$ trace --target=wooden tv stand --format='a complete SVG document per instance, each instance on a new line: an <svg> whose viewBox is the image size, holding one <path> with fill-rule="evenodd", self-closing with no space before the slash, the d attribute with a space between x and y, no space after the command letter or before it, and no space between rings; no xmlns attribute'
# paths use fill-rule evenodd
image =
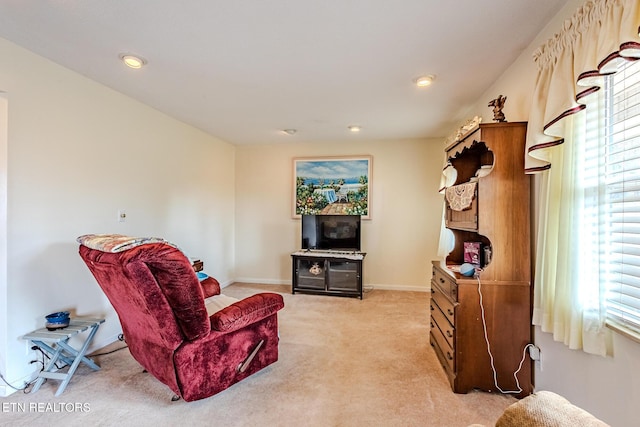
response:
<svg viewBox="0 0 640 427"><path fill-rule="evenodd" d="M362 264L366 253L355 251L314 251L300 250L292 254L292 294L298 293L363 298L362 273Z"/></svg>

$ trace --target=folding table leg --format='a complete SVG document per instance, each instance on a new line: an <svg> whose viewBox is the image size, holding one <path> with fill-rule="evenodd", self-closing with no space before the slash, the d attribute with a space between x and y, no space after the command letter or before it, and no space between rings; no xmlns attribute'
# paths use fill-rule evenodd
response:
<svg viewBox="0 0 640 427"><path fill-rule="evenodd" d="M54 355L56 353L56 349L52 347L41 341L32 341L40 350L44 351L50 355ZM73 362L73 358L71 358L67 357L64 353L60 353L58 358L63 361L66 365L71 365Z"/></svg>
<svg viewBox="0 0 640 427"><path fill-rule="evenodd" d="M52 373L53 369L55 368L55 364L62 354L63 348L59 346L59 347L53 351L52 356L49 362L39 377L34 386L31 392L37 392L41 386L44 382L47 377L45 373ZM37 345L42 348L43 347L50 348L48 349L54 350L42 342L38 341L32 341Z"/></svg>
<svg viewBox="0 0 640 427"><path fill-rule="evenodd" d="M94 362L84 356L92 340L98 329L99 323L92 328L81 349L78 352L65 342L59 342L60 347L75 355L75 358L66 375L55 394L56 397L62 394L77 368L79 364L83 361L93 369L98 370L100 369Z"/></svg>

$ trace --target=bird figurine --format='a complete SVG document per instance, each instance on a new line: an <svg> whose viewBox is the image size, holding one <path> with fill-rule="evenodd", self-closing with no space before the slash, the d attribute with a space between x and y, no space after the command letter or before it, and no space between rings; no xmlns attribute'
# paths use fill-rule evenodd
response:
<svg viewBox="0 0 640 427"><path fill-rule="evenodd" d="M495 99L491 100L488 105L489 107L493 107L493 111L494 115L493 120L499 122L506 122L506 118L502 110L506 101L507 97L500 95Z"/></svg>

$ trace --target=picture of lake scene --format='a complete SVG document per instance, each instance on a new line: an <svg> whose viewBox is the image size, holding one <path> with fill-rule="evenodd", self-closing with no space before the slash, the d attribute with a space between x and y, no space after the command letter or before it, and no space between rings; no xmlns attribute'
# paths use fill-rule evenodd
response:
<svg viewBox="0 0 640 427"><path fill-rule="evenodd" d="M369 217L368 204L370 188L370 177L372 160L370 156L359 157L341 158L294 159L295 193L295 215L309 214L358 215Z"/></svg>

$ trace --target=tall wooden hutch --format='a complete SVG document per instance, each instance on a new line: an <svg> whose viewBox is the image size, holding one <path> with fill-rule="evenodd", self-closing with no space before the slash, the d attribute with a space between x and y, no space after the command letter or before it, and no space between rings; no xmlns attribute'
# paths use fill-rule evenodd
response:
<svg viewBox="0 0 640 427"><path fill-rule="evenodd" d="M532 392L531 362L525 347L531 340L531 280L530 177L524 173L524 148L526 132L526 122L483 124L446 148L447 158L457 173L457 178L447 191L445 224L455 238L455 243L445 262L433 261L431 287L431 318L430 341L448 377L454 392L465 393L474 389L512 393L520 398ZM480 269L475 278L459 274L459 266L464 263L464 242L475 242L480 248Z"/></svg>

